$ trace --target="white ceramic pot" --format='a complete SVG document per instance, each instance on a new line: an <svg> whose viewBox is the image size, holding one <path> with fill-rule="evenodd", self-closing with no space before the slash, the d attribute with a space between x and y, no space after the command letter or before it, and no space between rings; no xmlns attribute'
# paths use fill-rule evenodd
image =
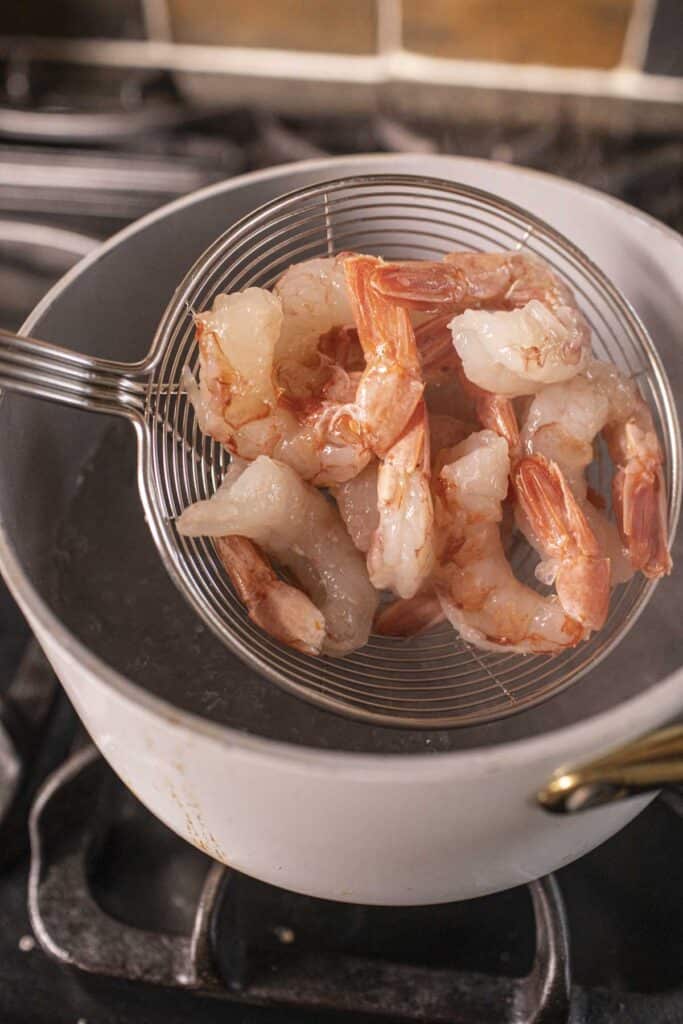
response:
<svg viewBox="0 0 683 1024"><path fill-rule="evenodd" d="M324 749L262 737L190 712L145 690L144 677L127 679L90 650L51 610L44 566L50 555L45 503L26 501L31 478L32 432L38 442L49 429L60 474L55 505L65 501L82 456L73 452L75 438L87 436L88 418L73 412L29 414L29 399L3 400L0 416L17 441L0 456L1 507L0 558L3 573L93 739L117 773L146 806L175 831L213 857L272 884L320 897L372 904L420 904L469 898L526 882L579 857L623 827L652 797L644 796L564 817L547 814L537 803L536 793L557 768L584 762L677 717L683 706L683 673L662 674L679 664L677 651L661 654L681 639L677 614L666 611L675 599L675 582L664 582L630 638L626 662L613 653L591 677L536 711L453 741L450 752L379 754L368 738L363 751ZM646 323L672 371L683 306L683 241L657 223L597 193L542 175L489 163L451 158L390 156L324 161L287 167L227 182L165 208L122 232L67 276L33 314L23 330L86 352L93 345L88 303L104 306L102 347L127 329L125 318L156 275L150 253L165 267L161 298L203 247L235 217L285 190L343 174L376 171L431 174L488 189L534 211L583 248L626 294ZM635 658L639 646L657 643L651 671ZM105 295L108 279L125 300L108 307ZM108 349L118 359L131 353Z"/></svg>

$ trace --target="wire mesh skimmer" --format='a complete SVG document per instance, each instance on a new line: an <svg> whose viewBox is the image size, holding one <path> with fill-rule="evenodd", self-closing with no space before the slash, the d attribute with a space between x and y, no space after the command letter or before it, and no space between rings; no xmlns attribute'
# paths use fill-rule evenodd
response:
<svg viewBox="0 0 683 1024"><path fill-rule="evenodd" d="M147 357L138 364L125 364L79 355L44 343L0 332L0 386L94 411L124 415L132 421L138 437L140 490L150 529L170 575L197 612L229 647L277 684L310 701L346 715L387 725L447 727L493 720L529 708L565 688L604 658L635 622L655 586L638 574L613 594L607 625L586 643L555 657L481 652L460 641L449 625L409 641L373 636L365 647L342 659L308 657L278 644L251 622L231 586L210 540L180 538L173 519L190 503L213 494L230 458L221 447L199 432L194 413L180 382L184 366L197 367L193 312L207 308L217 294L253 286L270 287L292 262L351 249L394 259L439 257L451 250L523 249L542 257L571 285L592 328L594 351L637 378L656 418L666 453L669 517L673 534L680 504L680 435L670 388L652 341L626 300L589 259L555 230L524 210L485 192L446 181L413 176L384 174L344 178L303 188L271 202L239 221L215 242L188 272L169 304ZM511 555L518 576L535 587L534 560L522 543ZM592 484L609 501L609 468L602 450L593 468Z"/></svg>

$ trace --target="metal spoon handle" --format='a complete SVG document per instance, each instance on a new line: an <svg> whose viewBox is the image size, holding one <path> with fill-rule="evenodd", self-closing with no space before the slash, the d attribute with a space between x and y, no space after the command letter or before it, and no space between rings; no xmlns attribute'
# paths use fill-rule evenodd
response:
<svg viewBox="0 0 683 1024"><path fill-rule="evenodd" d="M0 329L0 388L91 411L123 415L129 418L138 416L144 408L145 383L139 366L82 355L49 343Z"/></svg>

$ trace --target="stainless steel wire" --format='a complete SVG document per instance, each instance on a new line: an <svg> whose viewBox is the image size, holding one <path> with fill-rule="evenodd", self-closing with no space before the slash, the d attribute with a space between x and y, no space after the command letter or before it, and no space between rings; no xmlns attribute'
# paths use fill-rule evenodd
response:
<svg viewBox="0 0 683 1024"><path fill-rule="evenodd" d="M533 252L548 262L572 287L592 327L594 351L637 378L655 412L666 450L670 518L673 529L680 501L680 439L671 393L653 344L626 300L591 261L556 231L532 215L492 195L449 182L408 176L376 175L344 179L311 186L271 202L233 226L196 263L178 289L160 327L153 350L158 354L147 393L146 418L150 433L149 468L159 538L186 594L206 621L242 657L274 682L310 701L350 716L403 727L449 727L494 720L536 704L571 684L607 654L634 623L655 586L638 575L614 593L605 628L584 645L553 658L482 652L460 641L446 624L425 636L407 641L373 636L364 648L342 659L309 658L275 643L250 621L234 592L209 541L179 538L172 521L186 505L212 495L226 465L225 451L199 433L193 410L178 384L184 364L196 370L197 356L191 312L209 307L217 293L253 286L269 287L292 262L352 249L393 258L438 258L455 249L517 249ZM538 588L527 546L519 543L511 558L517 574L527 583ZM609 473L602 448L590 481L609 502Z"/></svg>
<svg viewBox="0 0 683 1024"><path fill-rule="evenodd" d="M76 355L36 341L0 334L0 385L89 409L123 414L135 423L139 445L140 491L150 529L170 574L199 614L228 646L270 680L311 702L340 713L384 725L431 728L460 726L495 720L534 706L573 683L606 656L633 625L655 588L639 574L613 593L607 625L586 643L555 657L483 652L462 642L449 625L408 641L376 636L362 649L342 659L308 657L279 645L252 623L233 590L210 540L181 538L173 520L192 502L209 497L217 489L228 462L227 452L201 433L181 380L185 365L196 371L197 356L192 313L209 307L217 293L253 286L270 287L292 262L350 249L392 258L439 258L451 250L518 249L540 255L572 287L593 331L593 350L636 378L653 411L665 448L669 515L673 536L681 500L681 440L672 394L654 345L629 303L589 259L547 223L493 195L451 182L414 176L381 174L346 178L306 187L267 204L234 225L203 254L178 287L161 322L148 357L135 367ZM535 559L523 542L512 549L512 564L520 579L541 590L533 574ZM609 503L610 468L601 445L590 481Z"/></svg>

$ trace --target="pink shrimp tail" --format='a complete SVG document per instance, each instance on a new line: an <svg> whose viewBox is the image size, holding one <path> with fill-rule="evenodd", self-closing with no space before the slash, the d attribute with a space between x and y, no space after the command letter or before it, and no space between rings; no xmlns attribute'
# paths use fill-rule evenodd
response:
<svg viewBox="0 0 683 1024"><path fill-rule="evenodd" d="M515 475L516 494L521 506L542 546L549 557L559 562L555 583L557 594L566 613L588 630L599 630L605 623L608 611L610 590L610 559L602 556L595 536L558 466L539 455L524 457L518 465Z"/></svg>
<svg viewBox="0 0 683 1024"><path fill-rule="evenodd" d="M441 314L419 325L415 330L415 339L423 369L427 373L434 369L439 369L443 368L456 369L460 362L460 358L455 349L449 324L453 316L452 311L445 314Z"/></svg>
<svg viewBox="0 0 683 1024"><path fill-rule="evenodd" d="M325 623L322 614L307 596L297 588L277 578L268 560L258 546L248 539L240 536L225 536L215 540L217 553L250 617L259 626L279 641L305 654L314 655L320 654L325 635Z"/></svg>
<svg viewBox="0 0 683 1024"><path fill-rule="evenodd" d="M666 489L661 466L645 468L637 462L617 470L613 480L613 501L622 540L627 549L632 566L652 580L671 573L672 562L668 547L667 524Z"/></svg>
<svg viewBox="0 0 683 1024"><path fill-rule="evenodd" d="M422 396L424 386L412 325L407 311L389 301L372 286L375 275L382 264L378 258L367 256L350 256L345 261L345 275L366 367L359 382L356 400L358 416L365 438L376 455L383 456L401 434Z"/></svg>
<svg viewBox="0 0 683 1024"><path fill-rule="evenodd" d="M373 288L386 299L398 305L408 308L427 311L436 310L445 305L452 308L460 305L464 300L466 289L463 277L459 270L444 263L432 262L405 261L386 264L379 268L373 278Z"/></svg>

